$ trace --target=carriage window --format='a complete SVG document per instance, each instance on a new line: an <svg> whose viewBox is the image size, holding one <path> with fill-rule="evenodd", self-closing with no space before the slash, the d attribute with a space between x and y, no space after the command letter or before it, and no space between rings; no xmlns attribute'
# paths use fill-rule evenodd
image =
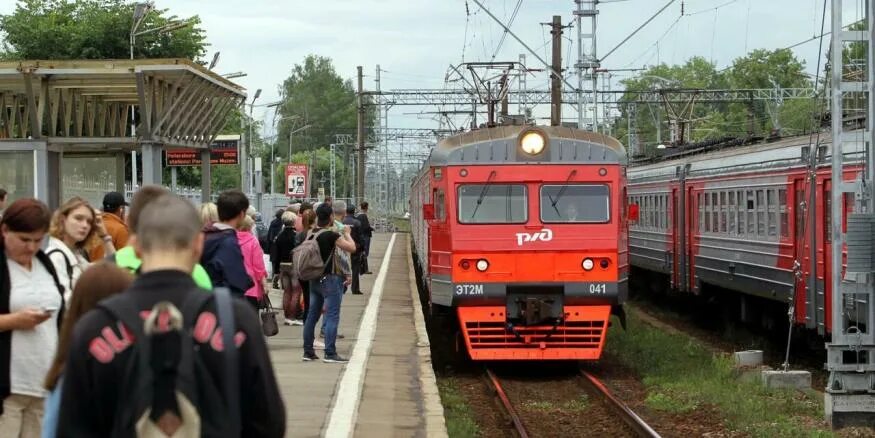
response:
<svg viewBox="0 0 875 438"><path fill-rule="evenodd" d="M824 220L823 219L824 227L824 238L826 243L831 243L832 236L831 213L831 190L825 190L823 200L824 200L823 204L824 206L823 210Z"/></svg>
<svg viewBox="0 0 875 438"><path fill-rule="evenodd" d="M711 212L711 227L710 231L715 233L719 231L718 224L719 208L718 197L718 193L711 193L710 198L709 204Z"/></svg>
<svg viewBox="0 0 875 438"><path fill-rule="evenodd" d="M446 218L445 195L443 191L439 189L435 191L434 197L434 201L435 215L436 220L443 222Z"/></svg>
<svg viewBox="0 0 875 438"><path fill-rule="evenodd" d="M780 218L780 234L782 238L789 237L789 227L788 210L789 206L787 204L787 189L778 189L778 206Z"/></svg>
<svg viewBox="0 0 875 438"><path fill-rule="evenodd" d="M485 223L525 223L527 219L527 190L525 185L519 184L466 184L458 187L458 219L460 223L472 224Z"/></svg>
<svg viewBox="0 0 875 438"><path fill-rule="evenodd" d="M700 232L704 230L704 215L703 194L698 192L697 197L697 201L699 216L698 225L698 229Z"/></svg>
<svg viewBox="0 0 875 438"><path fill-rule="evenodd" d="M736 230L736 224L737 205L735 201L735 191L730 191L727 195L727 200L728 204L727 208L728 218L728 226L727 230L730 235L735 235L737 231Z"/></svg>
<svg viewBox="0 0 875 438"><path fill-rule="evenodd" d="M720 233L726 233L727 229L727 209L726 196L726 192L719 192L720 208Z"/></svg>
<svg viewBox="0 0 875 438"><path fill-rule="evenodd" d="M778 210L776 191L772 189L766 191L767 201L767 229L769 237L776 237L778 233Z"/></svg>
<svg viewBox="0 0 875 438"><path fill-rule="evenodd" d="M610 219L610 210L609 189L607 185L578 185L543 185L540 190L541 221L547 223L607 223ZM652 199L648 204L648 209L652 211Z"/></svg>
<svg viewBox="0 0 875 438"><path fill-rule="evenodd" d="M796 231L795 235L798 240L804 235L805 223L805 219L807 216L808 201L805 197L805 193L804 189L797 189L795 192L794 206L795 210L795 229ZM800 206L804 201L807 207L804 209Z"/></svg>
<svg viewBox="0 0 875 438"><path fill-rule="evenodd" d="M747 229L746 234L749 236L756 236L756 226L755 209L756 205L754 199L754 191L748 190L746 193L746 213L747 211L746 220Z"/></svg>

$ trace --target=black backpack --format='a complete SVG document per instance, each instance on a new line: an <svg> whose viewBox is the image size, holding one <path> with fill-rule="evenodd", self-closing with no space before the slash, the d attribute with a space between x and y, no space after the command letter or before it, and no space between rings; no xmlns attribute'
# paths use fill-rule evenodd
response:
<svg viewBox="0 0 875 438"><path fill-rule="evenodd" d="M125 325L135 338L130 361L127 365L114 420L112 436L127 437L144 437L159 436L159 424L175 415L181 422L177 431L187 436L239 437L241 432L238 352L233 338L236 331L233 315L233 303L229 290L220 288L209 294L199 289L189 293L181 310L168 301L161 301L153 307L151 315L144 321L140 318L140 313L131 303L126 295L117 295L101 302L98 306ZM222 339L224 361L220 383L214 380L210 371L199 355L200 347L193 338L194 326L205 305L215 299Z"/></svg>

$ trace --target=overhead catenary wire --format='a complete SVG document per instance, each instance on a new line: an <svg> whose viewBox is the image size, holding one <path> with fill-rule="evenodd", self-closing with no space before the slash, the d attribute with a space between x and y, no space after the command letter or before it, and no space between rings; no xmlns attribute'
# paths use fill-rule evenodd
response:
<svg viewBox="0 0 875 438"><path fill-rule="evenodd" d="M506 29L502 34L502 35L492 55L491 60L494 61L502 46L506 38L508 32ZM509 29L512 25L520 9L523 0L518 0L509 20L508 21L507 28Z"/></svg>
<svg viewBox="0 0 875 438"><path fill-rule="evenodd" d="M601 57L600 61L603 61L618 49L642 29L659 15L672 4L677 0L669 0L666 4L653 15L631 33L612 49L608 51L605 55Z"/></svg>

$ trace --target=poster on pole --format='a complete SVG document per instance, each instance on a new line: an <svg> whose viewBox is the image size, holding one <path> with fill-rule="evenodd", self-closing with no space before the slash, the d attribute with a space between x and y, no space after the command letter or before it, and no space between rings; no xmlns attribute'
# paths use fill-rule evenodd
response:
<svg viewBox="0 0 875 438"><path fill-rule="evenodd" d="M286 192L287 196L295 198L306 198L308 193L307 181L308 169L308 165L298 164L288 164L286 168Z"/></svg>

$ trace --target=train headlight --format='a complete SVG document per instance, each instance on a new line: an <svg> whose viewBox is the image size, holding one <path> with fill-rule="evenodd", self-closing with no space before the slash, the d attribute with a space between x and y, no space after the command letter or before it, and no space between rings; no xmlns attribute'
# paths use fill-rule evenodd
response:
<svg viewBox="0 0 875 438"><path fill-rule="evenodd" d="M489 266L489 265L488 261L484 259L481 259L476 262L476 269L481 272L483 272L487 270Z"/></svg>
<svg viewBox="0 0 875 438"><path fill-rule="evenodd" d="M546 140L543 134L537 131L529 131L522 136L520 140L520 146L522 151L530 155L536 155L541 153L545 149Z"/></svg>
<svg viewBox="0 0 875 438"><path fill-rule="evenodd" d="M593 259L587 258L582 261L582 268L587 271L589 271L593 269L594 265Z"/></svg>

